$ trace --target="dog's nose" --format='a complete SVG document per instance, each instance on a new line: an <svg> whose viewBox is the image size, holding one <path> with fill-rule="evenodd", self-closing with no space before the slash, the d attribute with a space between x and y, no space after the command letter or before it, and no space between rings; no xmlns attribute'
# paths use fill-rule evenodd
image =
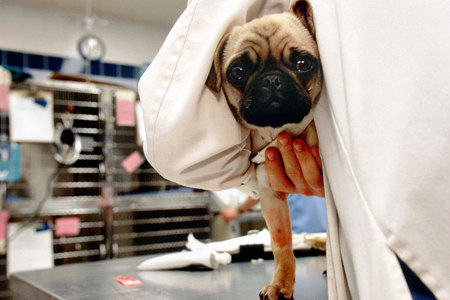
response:
<svg viewBox="0 0 450 300"><path fill-rule="evenodd" d="M282 79L280 75L276 74L268 74L262 78L262 87L270 89L279 89L282 85Z"/></svg>

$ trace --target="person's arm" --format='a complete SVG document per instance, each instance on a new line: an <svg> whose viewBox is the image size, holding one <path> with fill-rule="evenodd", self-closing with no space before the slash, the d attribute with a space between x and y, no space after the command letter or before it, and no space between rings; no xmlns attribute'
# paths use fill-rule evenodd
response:
<svg viewBox="0 0 450 300"><path fill-rule="evenodd" d="M223 93L215 94L204 85L210 71L215 50L222 37L232 25L243 24L250 19L273 10L283 11L288 9L290 1L281 1L245 0L234 1L202 0L191 2L172 28L158 53L139 81L139 91L144 119L146 137L143 147L146 158L155 170L166 179L184 186L207 190L219 190L239 187L257 196L257 188L255 184L254 167L250 160L251 153L250 148L249 130L243 128L234 118ZM214 20L214 26L204 26Z"/></svg>
<svg viewBox="0 0 450 300"><path fill-rule="evenodd" d="M289 194L303 194L309 196L324 196L324 188L322 172L322 162L319 153L319 149L316 147L309 148L302 139L292 139L288 134L282 133L277 137L278 149L272 148L267 149L265 154L266 158L266 165L271 187L276 191Z"/></svg>

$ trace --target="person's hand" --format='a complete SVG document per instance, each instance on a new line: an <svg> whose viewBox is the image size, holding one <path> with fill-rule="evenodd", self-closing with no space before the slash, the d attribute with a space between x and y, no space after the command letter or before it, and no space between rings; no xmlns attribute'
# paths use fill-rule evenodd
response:
<svg viewBox="0 0 450 300"><path fill-rule="evenodd" d="M224 209L220 212L221 217L227 222L228 222L236 218L240 215L240 213L238 209L233 207L229 207Z"/></svg>
<svg viewBox="0 0 450 300"><path fill-rule="evenodd" d="M244 202L239 206L239 208L230 207L223 209L220 213L220 214L224 220L228 222L240 216L241 214L250 210L259 202L259 199L256 199L252 197L248 196Z"/></svg>
<svg viewBox="0 0 450 300"><path fill-rule="evenodd" d="M275 191L290 194L303 194L307 196L324 196L324 188L322 172L322 162L319 153L319 149L316 147L309 148L302 139L294 139L293 142L289 135L285 133L281 133L277 138L278 150L273 147L267 149L265 153L266 164L270 185Z"/></svg>

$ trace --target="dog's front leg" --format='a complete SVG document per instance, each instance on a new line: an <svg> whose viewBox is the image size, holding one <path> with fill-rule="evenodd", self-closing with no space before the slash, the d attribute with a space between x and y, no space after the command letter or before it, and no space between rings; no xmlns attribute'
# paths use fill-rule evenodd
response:
<svg viewBox="0 0 450 300"><path fill-rule="evenodd" d="M260 299L291 299L294 291L295 273L295 258L293 254L291 225L289 213L289 208L287 200L287 195L275 192L270 188L266 168L264 164L257 166L257 177L260 194L260 199L262 211L271 237L272 250L274 255L275 269L271 284L264 286L260 294Z"/></svg>

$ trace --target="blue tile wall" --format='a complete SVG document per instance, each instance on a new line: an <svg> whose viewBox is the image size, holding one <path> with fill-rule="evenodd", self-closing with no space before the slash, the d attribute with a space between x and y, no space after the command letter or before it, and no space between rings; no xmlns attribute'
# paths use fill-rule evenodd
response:
<svg viewBox="0 0 450 300"><path fill-rule="evenodd" d="M136 71L134 67L130 66L122 65L121 68L121 76L124 78L136 78Z"/></svg>
<svg viewBox="0 0 450 300"><path fill-rule="evenodd" d="M43 55L30 54L27 56L28 60L26 65L30 68L37 69L44 69L44 57Z"/></svg>
<svg viewBox="0 0 450 300"><path fill-rule="evenodd" d="M104 63L104 75L107 76L114 77L118 77L117 74L117 65L109 63Z"/></svg>
<svg viewBox="0 0 450 300"><path fill-rule="evenodd" d="M64 59L60 57L49 56L47 57L46 57L48 61L48 70L55 71L55 72L60 70L62 66L63 62Z"/></svg>
<svg viewBox="0 0 450 300"><path fill-rule="evenodd" d="M21 68L24 66L23 61L23 53L11 51L7 51L6 54L6 64L10 66L13 66Z"/></svg>
<svg viewBox="0 0 450 300"><path fill-rule="evenodd" d="M64 63L68 59L63 57L49 56L32 53L26 53L1 49L0 50L0 65L13 66L21 68L26 68L42 70L49 70L55 72L60 71ZM132 79L138 79L143 71L140 66L116 64L98 61L92 61L90 67L90 71L92 75L106 76L108 77ZM80 64L84 64L84 62L80 58ZM83 68L82 74L87 71Z"/></svg>
<svg viewBox="0 0 450 300"><path fill-rule="evenodd" d="M90 66L91 70L91 74L94 75L99 75L103 73L103 70L102 72L100 71L101 63L98 61L92 61Z"/></svg>

